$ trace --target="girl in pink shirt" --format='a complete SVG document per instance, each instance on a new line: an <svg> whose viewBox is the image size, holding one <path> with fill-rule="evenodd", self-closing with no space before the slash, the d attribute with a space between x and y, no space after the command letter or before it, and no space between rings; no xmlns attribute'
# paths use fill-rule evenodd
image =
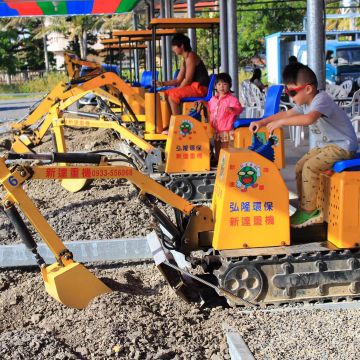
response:
<svg viewBox="0 0 360 360"><path fill-rule="evenodd" d="M210 122L215 131L214 142L215 140L215 157L218 161L220 150L222 148L232 147L234 138L233 124L238 115L243 111L242 107L237 98L231 94L232 79L228 73L221 73L217 75L215 85L216 95L211 98L208 105L210 114Z"/></svg>

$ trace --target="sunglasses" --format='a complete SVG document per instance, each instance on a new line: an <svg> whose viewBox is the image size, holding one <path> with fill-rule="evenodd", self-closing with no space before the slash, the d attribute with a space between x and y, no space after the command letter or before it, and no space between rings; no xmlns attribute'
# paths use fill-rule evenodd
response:
<svg viewBox="0 0 360 360"><path fill-rule="evenodd" d="M295 97L298 93L298 92L303 89L308 85L312 85L310 84L305 84L291 89L288 89L286 86L285 88L285 92L288 96L293 97Z"/></svg>

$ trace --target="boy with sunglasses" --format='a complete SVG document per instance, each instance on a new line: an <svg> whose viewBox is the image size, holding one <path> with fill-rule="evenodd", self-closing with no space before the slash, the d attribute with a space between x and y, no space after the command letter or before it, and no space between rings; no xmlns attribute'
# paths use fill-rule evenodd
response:
<svg viewBox="0 0 360 360"><path fill-rule="evenodd" d="M251 132L256 132L261 126L266 126L269 132L273 132L274 130L283 126L309 126L309 130L313 133L317 147L312 149L298 161L295 168L299 203L299 207L290 220L292 227L301 228L309 225L323 222L323 214L316 206L316 201L319 184L320 173L331 169L333 164L338 161L353 158L358 148L358 143L355 131L347 115L331 98L326 92L317 90L317 79L315 74L309 67L302 64L298 63L286 66L283 72L283 81L286 86L285 92L293 99L295 107L285 112L281 112L256 122L252 122L249 127Z"/></svg>

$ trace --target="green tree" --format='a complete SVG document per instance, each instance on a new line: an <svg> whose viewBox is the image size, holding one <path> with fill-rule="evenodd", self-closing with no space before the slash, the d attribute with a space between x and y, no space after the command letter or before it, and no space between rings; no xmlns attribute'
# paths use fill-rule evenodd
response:
<svg viewBox="0 0 360 360"><path fill-rule="evenodd" d="M219 46L217 33L218 29L214 29L213 34L211 29L196 29L197 47L197 53L201 58L208 69L212 69L213 63L213 56L214 58L214 64L216 68L220 61L218 58L218 52ZM204 13L201 17L208 18L214 18L218 17L218 14L209 12L211 13ZM214 49L212 46L214 40Z"/></svg>
<svg viewBox="0 0 360 360"><path fill-rule="evenodd" d="M306 14L306 10L304 10L304 1L288 2L277 2L273 1L268 4L264 4L264 0L255 0L250 4L241 6L238 10L237 16L238 42L239 59L240 63L248 62L253 56L258 56L265 51L265 47L264 40L265 36L281 31L301 31L303 18Z"/></svg>
<svg viewBox="0 0 360 360"><path fill-rule="evenodd" d="M132 14L130 13L125 13L127 14L108 15L99 17L99 20L96 22L93 29L99 32L104 33L108 32L109 33L114 30L130 30L132 27Z"/></svg>
<svg viewBox="0 0 360 360"><path fill-rule="evenodd" d="M4 30L0 32L0 70L7 72L8 78L8 82L10 85L11 79L10 75L16 74L17 64L18 66L17 52L19 47L18 42L18 33L14 30L8 29L10 30Z"/></svg>
<svg viewBox="0 0 360 360"><path fill-rule="evenodd" d="M30 69L31 70L42 70L45 68L44 43L43 39L36 36L43 27L42 20L37 18L25 18L17 17L19 18L4 19L1 23L3 29L7 31L12 31L12 33L17 34L16 41L14 35L13 42L14 47L13 51L16 56L16 61L17 71ZM54 62L52 53L49 57L51 62Z"/></svg>
<svg viewBox="0 0 360 360"><path fill-rule="evenodd" d="M38 38L34 36L39 30L42 26L42 21L39 19L25 18L24 23L22 27L21 42L22 45L18 55L20 62L19 66L20 70L24 70L28 69L33 70L41 70L45 69L44 43L42 38ZM49 61L54 62L52 54Z"/></svg>

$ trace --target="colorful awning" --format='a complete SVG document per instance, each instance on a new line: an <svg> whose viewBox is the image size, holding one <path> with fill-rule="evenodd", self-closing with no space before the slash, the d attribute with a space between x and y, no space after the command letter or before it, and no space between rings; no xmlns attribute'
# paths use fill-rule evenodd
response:
<svg viewBox="0 0 360 360"><path fill-rule="evenodd" d="M34 16L45 16L68 15L102 14L111 14L127 12L131 11L141 0L77 0L55 1L40 0L36 1L26 0L0 0L0 17L11 17Z"/></svg>

